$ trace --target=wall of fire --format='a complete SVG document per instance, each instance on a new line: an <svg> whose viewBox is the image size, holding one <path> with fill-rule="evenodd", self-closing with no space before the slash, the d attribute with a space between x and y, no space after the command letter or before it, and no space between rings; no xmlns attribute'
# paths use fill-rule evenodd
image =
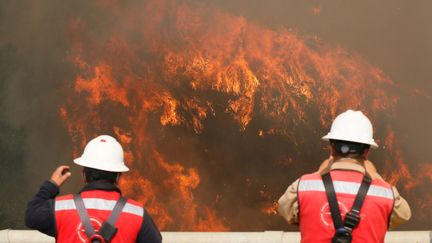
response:
<svg viewBox="0 0 432 243"><path fill-rule="evenodd" d="M59 163L72 164L71 160L79 154L86 141L96 135L104 133L116 136L125 145L127 162L133 171L124 176L121 185L126 194L143 202L163 230L212 230L235 231L292 230L276 213L276 201L290 183L303 173L316 170L321 161L328 156L326 144L319 139L327 131L334 116L348 108L361 109L372 119L380 147L370 155L383 176L397 187L413 206L413 220L400 229L430 229L432 168L429 156L432 118L431 99L432 30L426 26L432 16L426 11L432 4L427 1L360 1L356 3L315 1L237 1L114 1L33 2L5 0L0 3L0 162L0 192L8 197L0 200L0 228L23 228L23 212L25 204L43 181ZM61 190L65 193L80 189L79 168L73 167L73 179Z"/></svg>

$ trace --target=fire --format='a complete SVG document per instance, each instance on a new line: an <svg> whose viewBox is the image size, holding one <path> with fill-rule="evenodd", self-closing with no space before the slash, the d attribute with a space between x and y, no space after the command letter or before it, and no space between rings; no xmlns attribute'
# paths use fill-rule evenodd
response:
<svg viewBox="0 0 432 243"><path fill-rule="evenodd" d="M262 212L267 214L270 215L277 215L278 213L278 205L277 201L274 200L272 203L267 206L264 206L264 208L262 208Z"/></svg>
<svg viewBox="0 0 432 243"><path fill-rule="evenodd" d="M103 99L108 99L119 103L126 107L129 105L128 101L126 97L126 90L123 88L118 86L116 81L113 79L110 66L106 65L101 65L94 68L94 77L90 80L86 80L83 78L78 76L76 82L75 89L78 93L85 92L90 94L87 100L89 105L96 106L100 104Z"/></svg>
<svg viewBox="0 0 432 243"><path fill-rule="evenodd" d="M239 165L221 169L218 162L211 164L206 156L213 149L210 142L201 150L204 139L217 125L220 133L241 136L251 133L261 141L273 137L281 137L300 150L305 144L305 134L314 134L317 138L339 112L349 108L365 110L374 121L379 116L392 117L397 99L392 81L380 70L371 66L360 57L341 48L328 46L313 38L303 37L286 30L273 31L256 25L241 17L232 16L218 9L198 3L188 5L184 2L154 0L137 3L132 7L116 1L100 1L98 7L104 17L99 20L70 19L71 45L71 62L77 70L73 93L68 94L59 113L74 143L74 153L81 150L87 140L100 133L113 133L125 147L126 160L132 171L123 176L120 185L125 194L142 201L162 230L205 230L224 231L233 229L236 214L223 215L232 208L242 208L236 195L221 194L222 189L229 192L235 186L253 188L261 182L253 178L245 184L235 185L220 182L226 176L235 174L241 177L247 166L235 170ZM394 182L403 181L408 182L406 189L419 186L394 142L396 135L389 126L387 134L381 134L391 152L384 165L393 172L384 176ZM276 214L276 197L281 193L274 189L272 193L255 191L256 201L249 202L261 208L254 218L264 218ZM299 166L289 153L275 161L268 161L267 164ZM241 160L235 160L235 154L227 154L222 150L215 153L223 160L233 160L243 165ZM100 35L92 32L93 28L102 29ZM228 130L233 123L237 127L233 130ZM232 204L222 204L223 199ZM188 150L180 151L186 145ZM178 160L174 155L184 158ZM288 181L282 181L285 187Z"/></svg>

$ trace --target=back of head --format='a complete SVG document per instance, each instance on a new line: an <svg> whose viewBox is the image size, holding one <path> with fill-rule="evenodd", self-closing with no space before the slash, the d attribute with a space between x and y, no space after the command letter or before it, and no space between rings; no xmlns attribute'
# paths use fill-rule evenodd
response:
<svg viewBox="0 0 432 243"><path fill-rule="evenodd" d="M332 156L335 157L347 157L354 158L365 159L365 153L370 147L370 145L366 144L352 142L339 140L330 140L330 143L333 148L333 151Z"/></svg>
<svg viewBox="0 0 432 243"><path fill-rule="evenodd" d="M117 182L118 177L120 173L118 172L113 172L100 170L86 167L85 166L83 170L85 177L86 183L90 183L94 182L99 181L107 182L112 184L116 184Z"/></svg>

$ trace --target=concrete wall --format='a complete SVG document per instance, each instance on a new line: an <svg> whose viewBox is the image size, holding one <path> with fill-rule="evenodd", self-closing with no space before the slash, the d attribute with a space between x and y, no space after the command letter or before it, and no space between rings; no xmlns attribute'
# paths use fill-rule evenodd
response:
<svg viewBox="0 0 432 243"><path fill-rule="evenodd" d="M162 232L164 243L230 243L296 243L300 242L300 234L296 232L270 231L266 231L264 232ZM27 230L15 230L8 229L0 231L0 243L19 243L23 242L34 243L53 243L55 242L54 238L42 234L37 231ZM387 233L385 243L432 243L432 231L392 231Z"/></svg>

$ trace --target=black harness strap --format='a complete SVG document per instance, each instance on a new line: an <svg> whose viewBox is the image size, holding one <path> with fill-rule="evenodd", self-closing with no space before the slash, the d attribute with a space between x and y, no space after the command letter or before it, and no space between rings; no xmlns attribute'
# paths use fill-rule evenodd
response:
<svg viewBox="0 0 432 243"><path fill-rule="evenodd" d="M344 228L351 234L352 230L359 224L360 220L360 210L366 197L369 188L371 183L371 179L369 175L365 174L363 178L362 182L351 209L346 215L343 224L342 221L341 216L337 199L330 173L327 173L322 176L327 196L332 217L336 231L339 229Z"/></svg>
<svg viewBox="0 0 432 243"><path fill-rule="evenodd" d="M112 211L107 221L105 221L111 224L111 225L115 225L115 224L123 209L127 201L128 200L124 197L120 197L117 202Z"/></svg>
<svg viewBox="0 0 432 243"><path fill-rule="evenodd" d="M110 241L117 231L117 228L115 228L115 224L123 209L127 201L126 198L120 196L119 200L116 203L108 219L109 220L104 221L102 226L98 233L108 242ZM84 204L83 200L80 194L74 194L74 201L80 218L85 230L86 235L89 239L95 234L95 230L91 224L89 216Z"/></svg>
<svg viewBox="0 0 432 243"><path fill-rule="evenodd" d="M335 229L338 229L343 227L342 219L341 219L338 201L337 200L335 191L330 174L331 173L327 173L323 175L322 174L322 178L324 185L328 201Z"/></svg>
<svg viewBox="0 0 432 243"><path fill-rule="evenodd" d="M88 238L89 238L96 233L95 232L93 227L91 224L89 216L84 204L82 197L81 198L80 194L75 194L74 197L74 202L80 218L83 225L85 229L85 232Z"/></svg>
<svg viewBox="0 0 432 243"><path fill-rule="evenodd" d="M127 199L123 197L120 197L113 209L107 221L104 222L101 227L99 231L99 234L103 236L104 239L108 242L112 241L111 240L117 232L117 228L115 226L117 219L121 213L126 203Z"/></svg>
<svg viewBox="0 0 432 243"><path fill-rule="evenodd" d="M364 176L360 187L350 212L347 213L345 217L344 224L345 228L349 228L351 231L359 224L360 220L360 210L366 197L369 188L371 183L371 179L369 175L365 174Z"/></svg>

